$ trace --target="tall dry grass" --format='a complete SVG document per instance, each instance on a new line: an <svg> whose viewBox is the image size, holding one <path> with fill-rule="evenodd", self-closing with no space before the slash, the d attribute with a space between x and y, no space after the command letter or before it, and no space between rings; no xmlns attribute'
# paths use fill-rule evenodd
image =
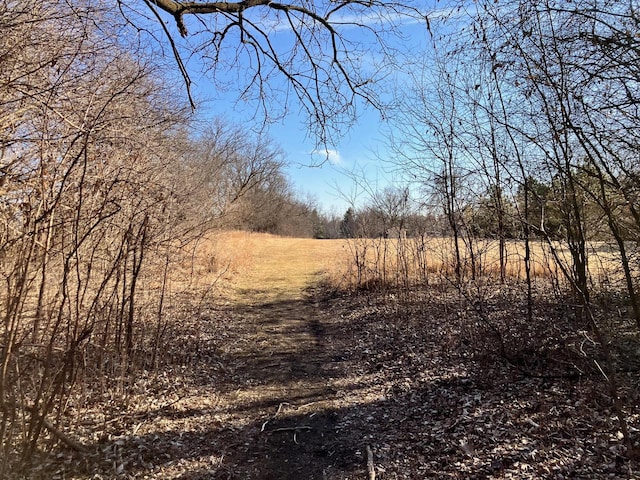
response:
<svg viewBox="0 0 640 480"><path fill-rule="evenodd" d="M291 298L320 281L333 288L348 290L386 286L407 287L414 285L439 282L454 276L454 248L452 239L445 237L418 237L402 239L367 238L323 240L280 237L275 235L237 231L228 231L211 234L194 242L186 248L180 267L174 273L174 283L184 288L209 288L214 284L219 293L234 301L262 301L270 298ZM568 250L559 244L550 244L540 241L531 244L531 277L545 282L562 277L559 261L569 264L571 260ZM471 254L475 255L476 276L487 279L499 279L500 269L498 241L480 240L474 243L473 250L462 249L462 274L468 278L471 274ZM591 244L590 273L595 282L599 284L621 281L615 252L602 244ZM526 278L524 241L508 241L506 247L506 273L508 280L521 281Z"/></svg>
<svg viewBox="0 0 640 480"><path fill-rule="evenodd" d="M251 303L266 301L300 298L306 290L318 283L329 281L334 284L339 284L344 265L348 264L348 253L346 242L342 240L320 240L305 238L280 237L275 235L233 231L235 232L222 232L211 236L201 243L197 253L198 271L204 270L201 266L214 263L226 272L219 285L230 300Z"/></svg>
<svg viewBox="0 0 640 480"><path fill-rule="evenodd" d="M345 241L350 261L339 269L335 269L330 277L333 284L349 288L367 288L384 285L399 287L435 282L455 277L455 259L453 239L448 237L415 237L405 239L359 238ZM461 251L461 269L463 278L474 277L499 280L501 268L498 240L475 240L471 249L464 245ZM562 244L538 241L530 243L530 276L534 279L562 281L562 266L571 265L570 251ZM589 247L590 255L589 272L593 282L600 285L623 281L619 269L619 259L615 251L600 243L592 243ZM526 278L525 255L525 246L523 241L509 241L506 245L506 275L509 280L521 281ZM471 272L474 264L477 271Z"/></svg>

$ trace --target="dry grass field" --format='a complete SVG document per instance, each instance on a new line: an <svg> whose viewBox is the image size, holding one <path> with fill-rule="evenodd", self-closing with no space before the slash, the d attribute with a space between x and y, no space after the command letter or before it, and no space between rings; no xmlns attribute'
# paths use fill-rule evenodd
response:
<svg viewBox="0 0 640 480"><path fill-rule="evenodd" d="M241 232L229 232L212 238L212 247L217 253L223 264L231 266L232 274L227 277L231 299L244 302L257 303L267 300L297 300L305 290L326 278L337 278L344 265L348 260L345 240L320 240L280 237L272 235Z"/></svg>
<svg viewBox="0 0 640 480"><path fill-rule="evenodd" d="M454 248L451 238L431 237L399 240L377 238L324 240L282 237L266 234L232 231L208 236L193 246L193 254L186 263L185 276L190 278L191 283L206 285L217 283L229 300L253 303L268 300L298 298L305 289L321 283L337 290L350 290L365 287L380 280L391 286L405 286L437 282L454 276ZM545 282L551 277L562 282L562 273L549 245L543 242L533 242L531 246L531 276ZM590 271L595 284L620 280L618 259L602 245L591 245ZM475 243L474 248L476 267L486 279L499 279L500 269L497 241L482 240ZM506 246L506 276L514 280L525 279L524 244L518 241L509 241ZM568 266L571 261L568 250L559 245L554 245L559 260ZM461 257L463 272L468 275L472 264L469 254L463 250Z"/></svg>

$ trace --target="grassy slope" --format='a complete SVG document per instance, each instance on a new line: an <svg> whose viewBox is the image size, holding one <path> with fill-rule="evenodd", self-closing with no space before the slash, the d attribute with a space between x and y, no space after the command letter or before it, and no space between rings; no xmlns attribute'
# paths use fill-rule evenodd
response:
<svg viewBox="0 0 640 480"><path fill-rule="evenodd" d="M336 264L341 262L345 252L343 240L321 240L279 237L270 235L235 232L219 237L217 247L219 252L229 254L235 251L235 255L244 257L243 265L233 277L231 293L234 299L242 303L261 303L271 301L293 300L301 298L305 290L320 280L323 275L335 268Z"/></svg>

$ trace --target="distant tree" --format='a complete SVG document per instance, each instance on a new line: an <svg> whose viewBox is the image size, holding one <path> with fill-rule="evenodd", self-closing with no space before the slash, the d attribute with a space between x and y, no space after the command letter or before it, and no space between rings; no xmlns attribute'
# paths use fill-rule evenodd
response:
<svg viewBox="0 0 640 480"><path fill-rule="evenodd" d="M474 232L478 236L497 239L501 238L506 239L517 237L516 225L514 221L515 209L497 186L493 186L486 194L479 197L475 202L472 208L473 212L472 217L469 222L469 226Z"/></svg>
<svg viewBox="0 0 640 480"><path fill-rule="evenodd" d="M327 238L327 233L326 235L325 228L326 220L322 218L322 217L318 211L317 208L313 208L310 213L310 218L312 226L313 234L313 238L318 239L322 239Z"/></svg>
<svg viewBox="0 0 640 480"><path fill-rule="evenodd" d="M340 229L342 221L342 217L334 213L327 214L321 214L320 216L321 226L324 238L331 239L340 238L342 235Z"/></svg>
<svg viewBox="0 0 640 480"><path fill-rule="evenodd" d="M522 218L533 231L546 232L554 238L557 234L558 225L551 226L548 218L551 187L543 183L532 176L528 176L522 184L518 186L517 197L520 211L527 215ZM528 208L525 209L525 201Z"/></svg>
<svg viewBox="0 0 640 480"><path fill-rule="evenodd" d="M277 233L280 226L287 217L294 216L295 209L290 184L283 174L279 173L268 176L263 183L250 190L241 198L237 220L237 226L252 231L268 233Z"/></svg>
<svg viewBox="0 0 640 480"><path fill-rule="evenodd" d="M281 148L265 135L248 135L241 126L224 122L220 119L214 119L197 137L186 140L188 147L183 149L181 165L177 168L183 173L184 189L188 188L191 194L191 207L200 212L200 220L211 228L224 227L248 228L263 231L272 231L278 222L273 217L278 215L282 205L282 201L290 199L290 185L283 173L285 158Z"/></svg>
<svg viewBox="0 0 640 480"><path fill-rule="evenodd" d="M398 232L406 229L406 222L407 218L410 213L410 199L408 188L387 187L378 195L374 196L373 201L376 209L383 220L383 233L388 234L392 229Z"/></svg>
<svg viewBox="0 0 640 480"><path fill-rule="evenodd" d="M340 224L340 233L342 237L347 238L354 238L357 233L357 227L356 216L355 212L353 208L349 207L346 211L344 215Z"/></svg>

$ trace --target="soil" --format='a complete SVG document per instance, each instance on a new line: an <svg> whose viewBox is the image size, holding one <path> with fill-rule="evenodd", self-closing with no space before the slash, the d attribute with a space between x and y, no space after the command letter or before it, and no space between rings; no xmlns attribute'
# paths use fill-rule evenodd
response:
<svg viewBox="0 0 640 480"><path fill-rule="evenodd" d="M366 463L369 448L376 479L601 478L640 478L639 464L624 442L605 384L592 366L598 350L587 333L563 334L578 331L568 312L559 312L555 302L536 308L536 325L526 325L523 300L507 290L492 298L483 317L447 288L434 287L410 292L372 292L356 295L337 294L317 288L291 299L253 303L204 304L188 298L175 314L183 319L174 333L177 347L166 351L160 372L141 374L125 397L104 398L93 405L69 405L70 433L88 445L89 452L80 453L63 446L42 457L37 468L16 478L108 478L310 480L374 479ZM628 423L633 435L638 433L638 369L629 368L619 374ZM498 326L510 351L508 360L497 354L496 340L481 320L488 318ZM625 358L625 365L631 365L637 358Z"/></svg>

